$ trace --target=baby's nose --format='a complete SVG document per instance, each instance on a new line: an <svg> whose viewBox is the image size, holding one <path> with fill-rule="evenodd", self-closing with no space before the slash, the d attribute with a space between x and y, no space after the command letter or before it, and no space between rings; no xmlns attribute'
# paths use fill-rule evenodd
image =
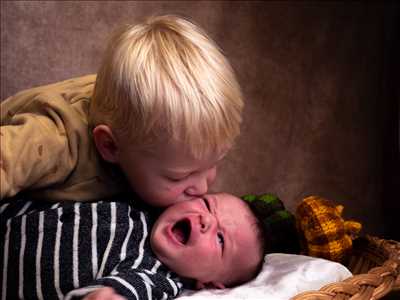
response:
<svg viewBox="0 0 400 300"><path fill-rule="evenodd" d="M209 214L204 214L200 216L200 231L203 233L205 233L212 228L213 224L213 217Z"/></svg>

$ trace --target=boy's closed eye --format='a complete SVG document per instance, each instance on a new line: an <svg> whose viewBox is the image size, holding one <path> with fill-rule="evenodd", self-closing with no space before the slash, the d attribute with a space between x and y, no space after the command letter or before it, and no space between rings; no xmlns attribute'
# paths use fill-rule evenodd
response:
<svg viewBox="0 0 400 300"><path fill-rule="evenodd" d="M173 182L178 182L182 181L188 177L186 176L184 177L175 178L173 177L168 177L169 180Z"/></svg>
<svg viewBox="0 0 400 300"><path fill-rule="evenodd" d="M173 182L179 182L184 180L188 178L191 174L192 173L170 173L165 176L167 179Z"/></svg>

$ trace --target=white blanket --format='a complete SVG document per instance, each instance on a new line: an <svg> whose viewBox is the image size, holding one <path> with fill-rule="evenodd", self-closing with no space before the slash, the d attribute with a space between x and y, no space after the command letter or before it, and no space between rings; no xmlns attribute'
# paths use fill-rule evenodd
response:
<svg viewBox="0 0 400 300"><path fill-rule="evenodd" d="M280 254L275 253L266 255L263 267L259 275L251 281L235 288L218 290L219 289L210 289L198 291L185 290L177 299L182 300L241 300L245 299L248 300L266 299L271 300L287 300L302 292L310 290L316 290L327 284L340 281L352 276L351 272L341 264L322 259L299 255Z"/></svg>

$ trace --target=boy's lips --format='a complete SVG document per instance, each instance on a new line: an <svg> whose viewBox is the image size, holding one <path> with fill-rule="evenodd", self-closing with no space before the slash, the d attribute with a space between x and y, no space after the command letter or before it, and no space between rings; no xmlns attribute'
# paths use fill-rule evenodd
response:
<svg viewBox="0 0 400 300"><path fill-rule="evenodd" d="M182 245L186 245L190 239L192 228L190 219L186 218L185 218L176 222L171 228L170 232L172 239L174 239L178 244Z"/></svg>

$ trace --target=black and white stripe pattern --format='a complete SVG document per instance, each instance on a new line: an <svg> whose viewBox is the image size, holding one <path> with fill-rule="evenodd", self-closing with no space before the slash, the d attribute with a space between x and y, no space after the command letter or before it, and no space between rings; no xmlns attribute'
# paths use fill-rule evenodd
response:
<svg viewBox="0 0 400 300"><path fill-rule="evenodd" d="M15 200L0 205L0 281L1 295L0 300L13 299L78 299L102 286L111 286L120 294L129 299L169 299L177 296L182 286L177 277L169 272L155 257L150 248L149 237L150 227L153 221L148 214L131 206L124 202L112 202L104 201L92 203L74 203L70 202L55 204L39 202L31 202Z"/></svg>

